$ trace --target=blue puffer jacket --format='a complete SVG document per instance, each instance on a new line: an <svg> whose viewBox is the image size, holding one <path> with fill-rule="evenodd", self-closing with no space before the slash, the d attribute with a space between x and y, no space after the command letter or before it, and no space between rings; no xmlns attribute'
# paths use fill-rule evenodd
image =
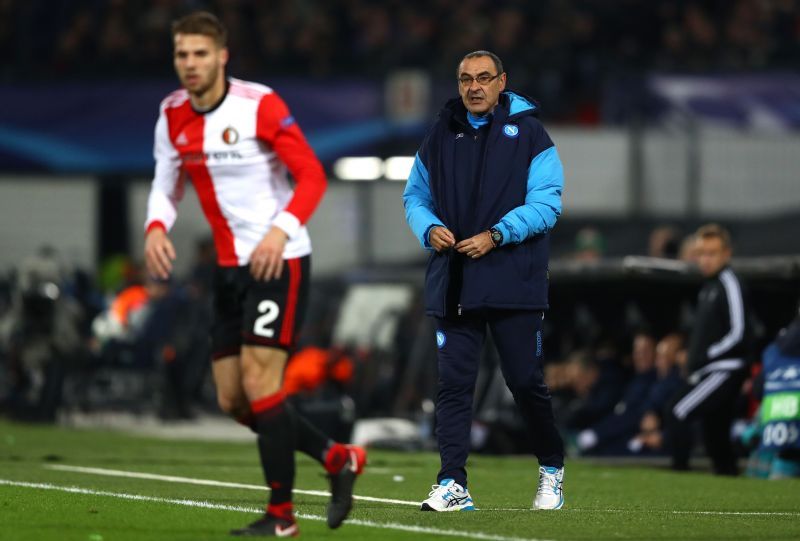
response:
<svg viewBox="0 0 800 541"><path fill-rule="evenodd" d="M563 169L553 142L535 116L536 106L532 101L514 92L502 92L489 124L475 129L468 120L466 109L459 97L447 103L421 145L404 192L406 219L423 246L429 250L428 235L434 225L444 225L452 231L458 242L496 226L503 234L503 243L483 257L473 260L452 250L441 253L431 252L426 275L426 312L437 317L453 314L457 310L496 308L543 310L547 308L548 268L548 234L561 212L561 193L563 186Z"/></svg>

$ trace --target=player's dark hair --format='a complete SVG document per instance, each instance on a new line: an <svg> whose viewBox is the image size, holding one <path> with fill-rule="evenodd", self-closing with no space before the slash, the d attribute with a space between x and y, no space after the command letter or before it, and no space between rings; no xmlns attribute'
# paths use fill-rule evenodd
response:
<svg viewBox="0 0 800 541"><path fill-rule="evenodd" d="M457 68L457 76L461 75L458 70L461 64L464 61L468 59L480 57L487 57L491 58L495 66L498 75L504 73L502 61L500 59L497 55L489 51L485 50L476 50L465 55L459 64Z"/></svg>
<svg viewBox="0 0 800 541"><path fill-rule="evenodd" d="M211 13L206 11L197 11L175 20L172 24L172 33L173 39L176 34L198 34L210 37L213 39L217 46L221 48L226 46L228 34L227 30L217 17Z"/></svg>
<svg viewBox="0 0 800 541"><path fill-rule="evenodd" d="M700 227L694 235L699 239L719 238L725 248L732 249L732 245L730 233L725 228L718 224L714 223L710 223Z"/></svg>

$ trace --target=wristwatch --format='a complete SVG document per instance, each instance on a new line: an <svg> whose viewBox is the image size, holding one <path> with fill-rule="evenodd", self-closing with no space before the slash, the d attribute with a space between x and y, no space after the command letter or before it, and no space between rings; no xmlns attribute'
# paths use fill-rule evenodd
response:
<svg viewBox="0 0 800 541"><path fill-rule="evenodd" d="M491 239L495 247L500 246L503 241L503 235L501 231L494 227L492 227L489 231Z"/></svg>

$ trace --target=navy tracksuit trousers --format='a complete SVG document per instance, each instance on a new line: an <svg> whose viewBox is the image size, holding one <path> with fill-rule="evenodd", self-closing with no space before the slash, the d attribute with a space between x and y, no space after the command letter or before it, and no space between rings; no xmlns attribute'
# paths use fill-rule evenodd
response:
<svg viewBox="0 0 800 541"><path fill-rule="evenodd" d="M465 312L461 315L437 319L437 339L439 376L436 409L436 434L440 450L441 468L437 477L438 481L451 478L463 486L467 486L466 463L470 448L470 434L473 411L473 401L480 357L488 326L496 344L501 362L502 373L526 424L534 443L534 452L541 466L563 467L564 455L563 442L554 423L550 394L543 377L541 334L543 311L489 309Z"/></svg>

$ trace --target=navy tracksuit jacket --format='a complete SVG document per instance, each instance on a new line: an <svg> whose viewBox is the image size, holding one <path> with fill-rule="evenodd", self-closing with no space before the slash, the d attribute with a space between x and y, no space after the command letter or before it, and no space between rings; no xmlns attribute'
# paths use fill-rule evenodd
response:
<svg viewBox="0 0 800 541"><path fill-rule="evenodd" d="M542 465L563 466L563 444L554 424L549 392L543 382L541 336L542 311L547 308L548 264L548 234L561 212L562 166L554 145L535 115L535 102L513 92L503 92L488 123L470 116L459 97L447 103L421 145L404 192L407 222L424 248L431 249L425 284L426 313L437 318L439 385L437 400L437 429L442 465L438 479L452 478L465 487L473 397L479 358L487 326L491 329L500 354L504 376L534 440L534 450ZM427 239L432 226L445 225L459 241L495 227L503 234L503 243L475 261L454 251L433 252Z"/></svg>

